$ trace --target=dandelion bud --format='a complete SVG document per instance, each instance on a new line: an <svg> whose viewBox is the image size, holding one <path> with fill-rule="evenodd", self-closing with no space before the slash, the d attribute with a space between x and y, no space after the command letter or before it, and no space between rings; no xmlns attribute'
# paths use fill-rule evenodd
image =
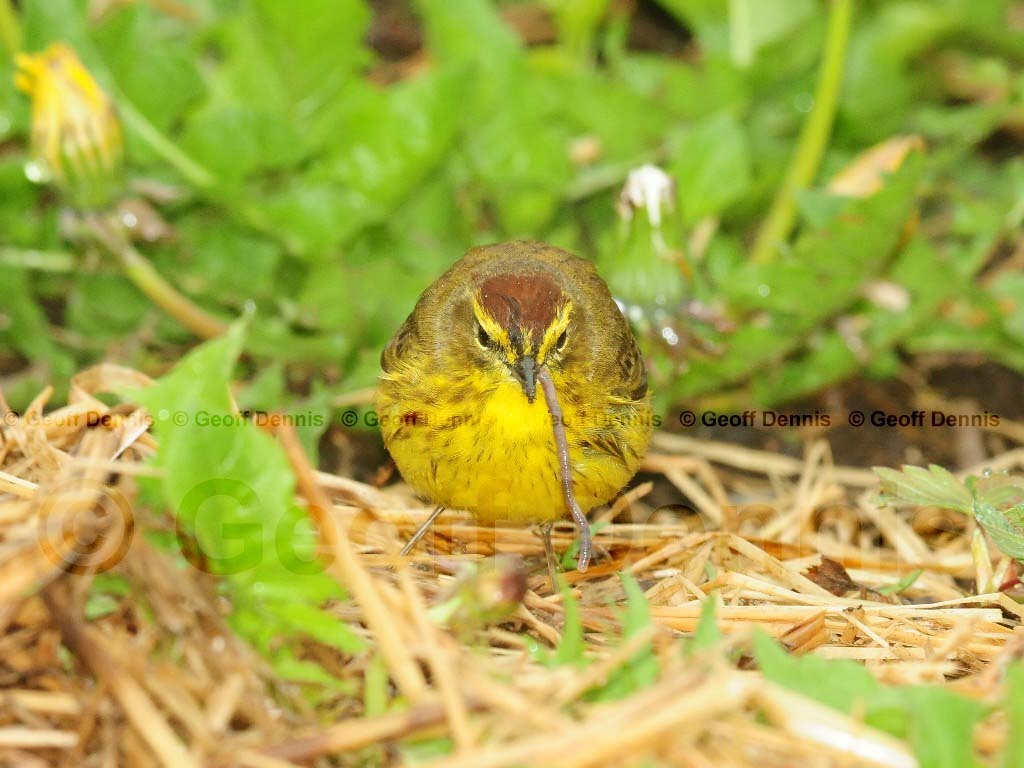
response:
<svg viewBox="0 0 1024 768"><path fill-rule="evenodd" d="M687 269L682 248L682 238L677 214L675 182L667 173L656 166L648 164L635 169L629 173L616 205L620 220L618 241L602 250L599 260L600 270L620 303L628 308L631 318L636 322L638 314L646 315L656 308L673 309L684 299Z"/></svg>
<svg viewBox="0 0 1024 768"><path fill-rule="evenodd" d="M30 97L32 104L31 137L31 161L26 167L26 173L34 182L52 181L80 207L100 207L108 204L119 185L123 154L122 131L112 103L71 48L64 43L54 43L41 53L17 55L15 85Z"/></svg>
<svg viewBox="0 0 1024 768"><path fill-rule="evenodd" d="M634 210L645 209L650 226L656 230L660 230L663 217L663 207L667 213L675 208L675 183L667 173L658 167L650 164L646 164L631 171L620 194L617 207L620 217L627 221L632 219Z"/></svg>
<svg viewBox="0 0 1024 768"><path fill-rule="evenodd" d="M471 633L490 625L503 621L514 613L526 592L526 577L525 568L521 558L513 555L500 555L464 565L450 591L442 601L431 610L432 619L460 633Z"/></svg>

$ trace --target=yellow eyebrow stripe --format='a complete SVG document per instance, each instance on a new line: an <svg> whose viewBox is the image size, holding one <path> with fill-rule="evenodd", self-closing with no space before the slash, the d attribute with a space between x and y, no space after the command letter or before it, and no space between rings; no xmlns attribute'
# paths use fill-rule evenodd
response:
<svg viewBox="0 0 1024 768"><path fill-rule="evenodd" d="M559 337L567 328L571 316L572 308L572 303L567 301L559 310L554 320L546 330L538 351L537 357L539 364L543 364L547 356Z"/></svg>
<svg viewBox="0 0 1024 768"><path fill-rule="evenodd" d="M507 332L503 327L488 314L481 304L478 298L474 296L472 305L476 320L487 334L489 336L496 341L505 353L510 363L513 362L514 353L511 345L511 341Z"/></svg>

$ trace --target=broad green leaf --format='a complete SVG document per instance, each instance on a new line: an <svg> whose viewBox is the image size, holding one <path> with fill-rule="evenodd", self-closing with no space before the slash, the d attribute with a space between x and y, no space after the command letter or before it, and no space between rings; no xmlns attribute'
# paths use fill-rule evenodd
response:
<svg viewBox="0 0 1024 768"><path fill-rule="evenodd" d="M915 58L955 29L959 21L957 13L947 6L919 0L899 0L880 5L877 13L866 16L853 32L849 48L844 97L840 105L840 113L843 127L867 144L884 139L900 131L900 123L908 105L930 87L927 68L916 64Z"/></svg>
<svg viewBox="0 0 1024 768"><path fill-rule="evenodd" d="M943 304L957 289L957 282L948 280L942 270L936 270L936 263L945 261L938 251L921 237L915 237L897 257L885 278L895 289L905 291L908 298L908 307L897 310L863 301L851 316L862 346L856 351L847 338L835 328L823 329L805 353L788 359L780 365L757 372L754 382L755 401L765 404L800 398L846 378L865 366L872 366L873 373L890 363L893 351L900 342L937 315Z"/></svg>
<svg viewBox="0 0 1024 768"><path fill-rule="evenodd" d="M922 768L961 768L975 764L973 737L973 730L978 721L986 714L987 708L982 703L937 686L908 687L903 693L910 715L909 739Z"/></svg>
<svg viewBox="0 0 1024 768"><path fill-rule="evenodd" d="M316 537L306 515L294 504L294 478L282 449L270 436L234 415L228 385L244 340L244 327L237 323L225 337L208 342L191 352L172 371L149 388L132 393L133 398L148 409L154 418L154 431L160 447L153 463L165 471L159 483L166 503L174 510L181 532L179 544L186 548L191 564L227 577L235 604L243 611L237 625L257 646L268 652L273 637L303 630L350 653L362 643L342 622L315 607L325 600L343 596L336 582L323 572L323 566L315 557ZM320 616L313 622L311 610Z"/></svg>
<svg viewBox="0 0 1024 768"><path fill-rule="evenodd" d="M729 0L657 0L662 7L674 16L688 28L694 31L702 49L709 52L724 52L728 50L730 41L729 28Z"/></svg>
<svg viewBox="0 0 1024 768"><path fill-rule="evenodd" d="M382 223L413 190L426 179L455 138L462 117L459 102L468 72L461 67L439 70L381 92L364 87L357 88L332 110L339 120L332 128L336 133L329 152L320 159L307 177L294 177L287 186L255 205L271 224L293 241L297 252L313 260L327 259L332 248L370 225Z"/></svg>
<svg viewBox="0 0 1024 768"><path fill-rule="evenodd" d="M1000 510L990 505L981 503L975 503L974 508L975 517L982 526L994 545L1003 553L1018 560L1024 562L1024 505L1019 506L1004 510Z"/></svg>
<svg viewBox="0 0 1024 768"><path fill-rule="evenodd" d="M308 151L292 123L268 110L246 105L235 105L199 112L188 122L181 140L183 149L197 161L227 182L238 182L257 172L279 169L298 163Z"/></svg>
<svg viewBox="0 0 1024 768"><path fill-rule="evenodd" d="M179 279L180 286L192 295L215 299L221 303L241 307L247 301L275 296L280 288L276 278L282 257L281 248L276 242L222 218L205 215L195 215L179 220L179 242L173 243L159 263L166 274L183 274Z"/></svg>
<svg viewBox="0 0 1024 768"><path fill-rule="evenodd" d="M870 720L874 709L880 702L890 706L898 706L898 697L886 695L883 688L861 664L845 660L827 660L811 655L796 657L791 655L769 635L762 631L757 631L754 641L754 654L759 667L767 679L791 689L840 711L848 713L857 710L863 710Z"/></svg>
<svg viewBox="0 0 1024 768"><path fill-rule="evenodd" d="M1009 730L1002 763L1003 768L1019 768L1024 765L1024 662L1018 661L1008 667L1006 674L1004 706L1009 724Z"/></svg>
<svg viewBox="0 0 1024 768"><path fill-rule="evenodd" d="M972 497L967 487L947 470L937 465L930 465L927 469L905 464L900 471L882 467L873 467L874 472L882 479L881 487L884 500L891 503L908 504L920 506L936 506L966 513L972 512Z"/></svg>
<svg viewBox="0 0 1024 768"><path fill-rule="evenodd" d="M0 345L19 351L27 360L50 365L54 383L60 384L63 377L70 375L73 369L71 357L53 341L46 316L34 297L27 273L22 269L0 266Z"/></svg>
<svg viewBox="0 0 1024 768"><path fill-rule="evenodd" d="M147 316L156 312L149 299L135 286L122 275L115 273L86 273L78 276L68 297L66 326L85 337L100 340L119 338L136 330Z"/></svg>
<svg viewBox="0 0 1024 768"><path fill-rule="evenodd" d="M704 217L721 213L726 207L746 193L751 181L751 162L743 129L735 118L725 114L719 114L703 120L686 133L674 148L669 171L676 181L681 209L686 222L692 225Z"/></svg>
<svg viewBox="0 0 1024 768"><path fill-rule="evenodd" d="M342 185L351 195L357 195L360 206L370 209L362 219L379 221L420 182L438 161L453 139L460 124L460 103L466 88L474 86L466 67L456 66L438 70L388 89L385 93L366 90L347 103L340 120L336 125L337 139L317 175Z"/></svg>
<svg viewBox="0 0 1024 768"><path fill-rule="evenodd" d="M748 66L754 62L760 49L783 38L816 12L817 8L814 0L730 0L728 5L730 50L733 61L741 66Z"/></svg>
<svg viewBox="0 0 1024 768"><path fill-rule="evenodd" d="M271 57L278 75L300 118L313 113L338 97L356 69L367 63L369 57L362 42L370 20L369 8L363 0L294 0L285 4L275 0L250 0L246 5L251 33L262 42L264 51Z"/></svg>
<svg viewBox="0 0 1024 768"><path fill-rule="evenodd" d="M202 97L204 90L187 26L143 3L119 7L105 15L100 25L93 30L92 38L120 92L158 129L167 131L187 107ZM134 144L132 150L142 148Z"/></svg>
<svg viewBox="0 0 1024 768"><path fill-rule="evenodd" d="M79 49L87 46L87 27L86 23L88 0L25 0L18 4L23 36L24 49L31 52L41 50L51 43L61 41L68 43Z"/></svg>

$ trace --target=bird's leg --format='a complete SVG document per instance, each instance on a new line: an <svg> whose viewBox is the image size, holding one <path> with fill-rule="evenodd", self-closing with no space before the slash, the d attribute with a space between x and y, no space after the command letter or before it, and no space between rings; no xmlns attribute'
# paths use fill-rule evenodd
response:
<svg viewBox="0 0 1024 768"><path fill-rule="evenodd" d="M404 546L401 551L401 556L407 556L415 546L423 537L439 515L445 509L443 505L437 505L425 521L419 527L410 539Z"/></svg>
<svg viewBox="0 0 1024 768"><path fill-rule="evenodd" d="M557 568L555 555L551 536L553 525L553 521L542 523L539 527L543 541L548 572L551 584L552 594L558 592L557 579Z"/></svg>
<svg viewBox="0 0 1024 768"><path fill-rule="evenodd" d="M581 573L587 571L592 553L592 540L589 521L577 503L574 493L572 482L571 460L565 428L563 412L558 401L554 384L546 368L542 367L537 372L536 376L544 391L548 409L552 419L555 442L559 461L560 476L563 494L567 507L579 531L580 541L577 569Z"/></svg>

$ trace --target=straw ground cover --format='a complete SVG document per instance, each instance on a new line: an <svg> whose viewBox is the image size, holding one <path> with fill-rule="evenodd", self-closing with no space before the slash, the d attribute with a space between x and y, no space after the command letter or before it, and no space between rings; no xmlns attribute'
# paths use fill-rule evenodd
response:
<svg viewBox="0 0 1024 768"><path fill-rule="evenodd" d="M899 508L881 504L874 472L833 464L827 442L811 442L803 459L664 433L657 434L640 482L594 517L597 560L586 574L570 572L556 594L549 589L540 538L527 528L482 528L457 512L444 513L413 559L397 558L397 549L429 511L400 484L381 488L313 470L290 427L231 426L286 467L326 570L295 568L286 602L296 608L307 596L315 606L283 626L268 559L229 569L201 534L199 519L185 527L161 506L158 489L189 467L164 463L191 431L133 403L158 404L195 362L230 359L236 335L200 348L157 384L132 370L105 365L76 376L67 406L48 410L46 391L19 417L5 407L0 484L0 759L14 765L262 766L427 764L440 766L741 765L1016 765L1021 755L1023 607L1001 588L1014 580L1015 566L996 549L972 552L973 519L935 506ZM505 611L497 610L485 569L495 551L524 557L522 601L501 592ZM984 461L995 471L1020 469L1024 452L1017 448ZM693 510L650 503L669 489L694 504ZM252 469L251 485L258 486L278 466L271 459ZM215 436L208 433L210 472L220 472ZM321 577L345 590L319 594L309 585ZM277 635L269 639L252 630L257 614ZM568 525L555 536L560 551L571 547ZM247 571L268 579L261 587L245 581ZM109 391L135 393L110 405Z"/></svg>
<svg viewBox="0 0 1024 768"><path fill-rule="evenodd" d="M1024 161L1024 4L1019 0L573 0L150 0L0 0L0 762L19 766L732 765L1022 766L1024 700L1018 576L1024 552L1019 373L1024 372ZM480 527L449 511L409 560L396 553L429 511L390 474L366 406L382 349L422 292L467 246L521 237L544 240L591 258L628 314L646 356L658 415L680 406L729 413L808 401L835 415L835 428L772 432L776 455L734 431L721 443L659 432L640 476L610 508L594 511L597 559L585 575L575 573L572 530L557 531L566 579L552 590L533 530ZM957 411L959 398L1001 414L1002 421L969 428L842 432L858 385L890 407ZM958 472L934 469L870 471L917 455Z"/></svg>

